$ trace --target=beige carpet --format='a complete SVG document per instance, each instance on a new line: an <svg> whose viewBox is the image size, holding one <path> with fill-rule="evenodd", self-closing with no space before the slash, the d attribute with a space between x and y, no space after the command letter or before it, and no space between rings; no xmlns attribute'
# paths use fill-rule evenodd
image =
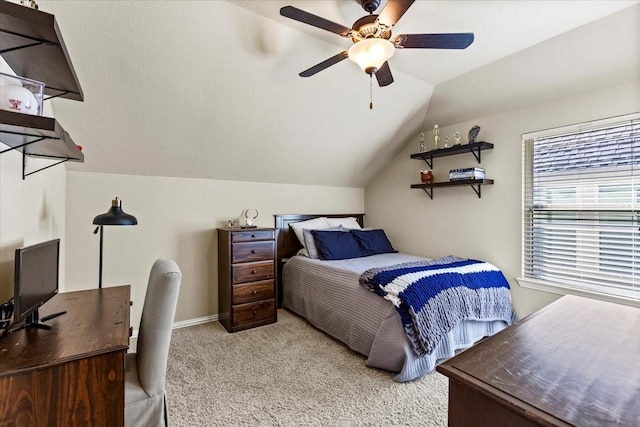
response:
<svg viewBox="0 0 640 427"><path fill-rule="evenodd" d="M171 426L384 426L393 425L416 426L446 426L448 385L446 377L435 372L419 380L408 383L395 383L388 372L365 367L365 358L312 327L303 319L284 310L279 310L276 324L230 334L217 322L179 329L173 331L167 374L167 393Z"/></svg>

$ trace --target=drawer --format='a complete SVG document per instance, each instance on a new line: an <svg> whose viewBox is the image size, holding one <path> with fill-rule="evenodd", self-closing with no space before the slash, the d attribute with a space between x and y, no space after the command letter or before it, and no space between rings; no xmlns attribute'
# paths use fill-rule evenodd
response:
<svg viewBox="0 0 640 427"><path fill-rule="evenodd" d="M265 240L274 239L274 230L255 230L253 231L236 231L232 232L231 241L232 243L239 242L244 242L260 240Z"/></svg>
<svg viewBox="0 0 640 427"><path fill-rule="evenodd" d="M232 308L232 322L234 327L240 325L262 321L275 318L275 299L270 300L263 301L239 305Z"/></svg>
<svg viewBox="0 0 640 427"><path fill-rule="evenodd" d="M274 280L267 280L265 281L243 284L233 285L232 296L232 303L233 305L275 298Z"/></svg>
<svg viewBox="0 0 640 427"><path fill-rule="evenodd" d="M234 284L240 283L251 282L270 279L274 279L274 262L272 261L263 261L232 265L232 278Z"/></svg>
<svg viewBox="0 0 640 427"><path fill-rule="evenodd" d="M231 262L233 263L254 261L267 260L274 260L275 243L272 239L267 241L244 242L232 244L232 251Z"/></svg>

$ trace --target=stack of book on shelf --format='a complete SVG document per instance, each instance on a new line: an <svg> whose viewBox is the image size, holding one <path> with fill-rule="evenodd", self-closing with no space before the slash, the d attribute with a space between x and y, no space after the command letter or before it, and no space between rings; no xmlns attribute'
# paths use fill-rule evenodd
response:
<svg viewBox="0 0 640 427"><path fill-rule="evenodd" d="M465 180L479 180L485 178L485 170L481 168L465 168L461 169L456 169L450 170L449 177L450 181Z"/></svg>

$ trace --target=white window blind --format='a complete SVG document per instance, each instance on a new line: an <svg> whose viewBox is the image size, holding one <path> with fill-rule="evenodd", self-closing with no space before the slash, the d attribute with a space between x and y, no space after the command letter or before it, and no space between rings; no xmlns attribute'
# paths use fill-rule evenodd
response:
<svg viewBox="0 0 640 427"><path fill-rule="evenodd" d="M523 214L523 278L539 280L573 288L640 299L640 121L636 117L632 120L592 124L588 129L573 128L534 134L524 139L523 183L524 187Z"/></svg>

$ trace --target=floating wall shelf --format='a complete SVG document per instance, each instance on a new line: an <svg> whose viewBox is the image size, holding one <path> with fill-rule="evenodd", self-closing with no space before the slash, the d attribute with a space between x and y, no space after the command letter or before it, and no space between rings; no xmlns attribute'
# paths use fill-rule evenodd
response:
<svg viewBox="0 0 640 427"><path fill-rule="evenodd" d="M479 180L461 180L453 181L437 182L417 184L412 184L410 188L421 188L428 194L431 199L433 199L433 188L438 187L448 187L457 186L470 185L474 191L475 191L479 198L481 197L481 189L482 185L490 185L494 183L494 179L481 179Z"/></svg>
<svg viewBox="0 0 640 427"><path fill-rule="evenodd" d="M446 148L412 154L409 156L413 159L423 159L432 169L433 165L433 159L439 157L444 157L467 153L473 154L477 161L481 164L481 154L483 150L493 149L494 144L483 141L466 144L456 145ZM494 179L470 179L468 180L460 180L414 184L410 185L412 189L423 189L433 200L433 188L440 187L449 187L469 185L475 192L480 199L481 197L481 189L483 185L493 185Z"/></svg>
<svg viewBox="0 0 640 427"><path fill-rule="evenodd" d="M84 156L69 135L55 119L46 117L30 115L8 111L0 110L0 141L11 148L0 151L0 154L8 151L15 150L22 152L24 156L53 159L60 160L54 164L29 173L25 173L25 163L23 158L23 178L34 173L65 161L84 162Z"/></svg>
<svg viewBox="0 0 640 427"><path fill-rule="evenodd" d="M0 54L17 75L45 83L45 99L60 97L79 101L83 101L83 94L54 16L44 12L18 4L0 0ZM72 140L69 135L55 119L46 117L24 114L0 109L0 142L8 146L8 149L0 150L0 154L13 150L19 151L23 154L22 171L22 178L66 161L84 162L84 155ZM57 162L28 173L25 170L27 156L57 160Z"/></svg>
<svg viewBox="0 0 640 427"><path fill-rule="evenodd" d="M5 1L0 1L0 53L3 58L18 76L25 77L45 83L45 95L52 97L62 97L82 101L83 93L72 65L60 31L53 15L34 9Z"/></svg>
<svg viewBox="0 0 640 427"><path fill-rule="evenodd" d="M419 153L411 154L411 159L423 159L429 166L429 168L433 168L433 159L439 157L443 157L460 154L467 153L473 154L477 161L481 164L481 154L482 150L493 149L494 145L491 143L482 141L466 144L457 145L447 148L443 148Z"/></svg>

